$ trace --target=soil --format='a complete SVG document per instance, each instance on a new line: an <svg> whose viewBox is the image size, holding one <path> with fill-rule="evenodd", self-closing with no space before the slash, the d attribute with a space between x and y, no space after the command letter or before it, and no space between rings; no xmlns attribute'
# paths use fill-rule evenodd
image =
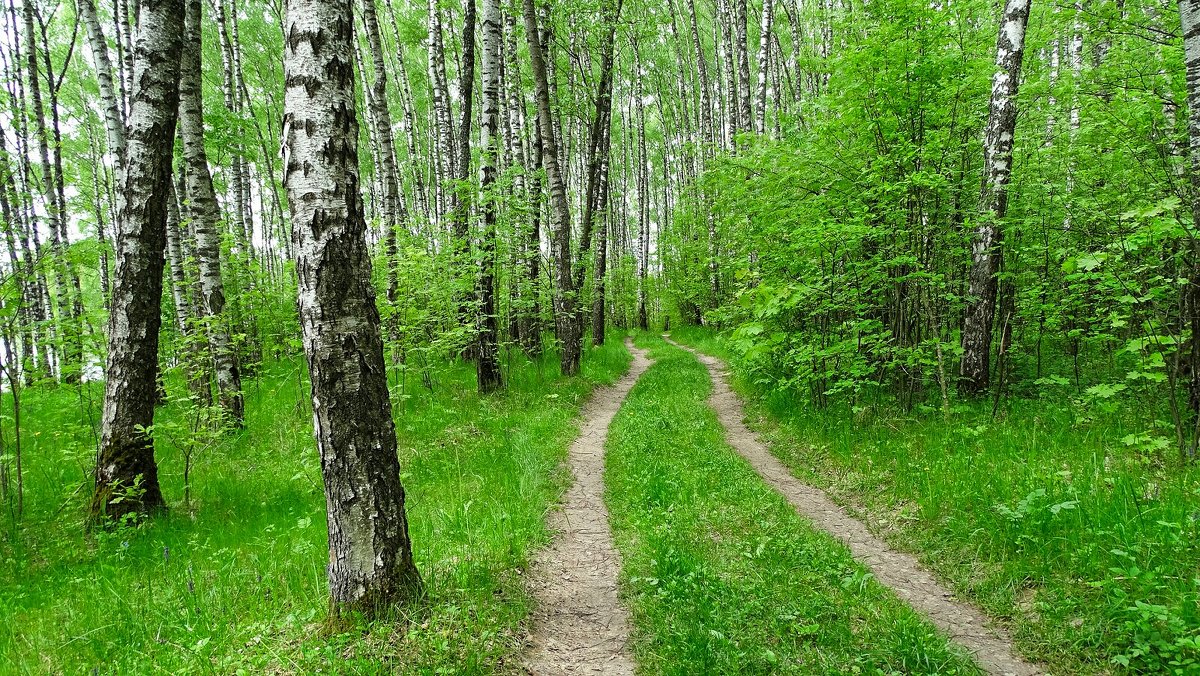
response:
<svg viewBox="0 0 1200 676"><path fill-rule="evenodd" d="M528 673L540 676L575 674L633 675L635 666L629 648L629 614L618 598L619 555L613 544L604 497L604 448L609 426L630 390L652 362L627 339L626 344L634 358L629 370L615 385L597 390L582 411L581 433L569 450L568 463L575 480L562 499L561 508L550 515L548 525L556 534L551 545L536 556L530 575L529 589L536 601L524 664Z"/></svg>

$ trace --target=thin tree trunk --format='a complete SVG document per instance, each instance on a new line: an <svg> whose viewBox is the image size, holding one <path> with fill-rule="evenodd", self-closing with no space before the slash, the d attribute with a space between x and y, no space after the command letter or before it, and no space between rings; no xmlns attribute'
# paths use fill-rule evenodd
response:
<svg viewBox="0 0 1200 676"><path fill-rule="evenodd" d="M572 224L566 189L559 166L558 146L550 100L550 87L541 36L538 30L537 11L533 0L523 0L524 16L536 91L538 122L541 138L541 155L548 185L553 228L551 237L555 283L554 306L557 338L560 344L560 365L562 374L570 376L578 374L581 354L581 334L578 315L575 310L577 293L572 280L570 239Z"/></svg>
<svg viewBox="0 0 1200 676"><path fill-rule="evenodd" d="M43 204L50 236L50 247L54 260L56 293L60 323L58 327L62 346L60 374L66 382L78 382L81 368L81 343L79 317L70 286L70 267L67 260L62 222L64 217L56 187L58 183L55 166L51 159L49 133L45 118L38 62L37 40L34 29L35 9L31 1L27 0L23 6L27 76L38 154L42 170L41 180ZM53 88L54 83L49 81L49 87Z"/></svg>
<svg viewBox="0 0 1200 676"><path fill-rule="evenodd" d="M352 0L287 0L284 57L285 72L284 175L298 255L297 266L301 327L310 374L315 436L320 453L328 515L329 564L327 569L333 608L379 614L388 606L413 600L420 594L421 582L412 557L383 352L380 321L371 279L371 260L365 237L366 225L358 182L358 124L355 112Z"/></svg>
<svg viewBox="0 0 1200 676"><path fill-rule="evenodd" d="M158 349L167 210L170 189L172 149L175 134L183 27L183 6L181 0L143 0L134 63L135 76L129 115L125 174L118 209L118 238L112 307L108 327L108 348L104 408L91 511L94 518L119 518L130 513L142 513L165 507L158 480L152 439L147 431L153 424L158 364Z"/></svg>
<svg viewBox="0 0 1200 676"><path fill-rule="evenodd" d="M104 118L109 152L115 160L118 167L124 162L125 146L125 129L121 106L112 78L113 66L109 56L108 45L99 21L94 0L79 0L77 5L80 17L87 29L91 51L96 68L98 85L104 107ZM120 175L118 170L118 183Z"/></svg>
<svg viewBox="0 0 1200 676"><path fill-rule="evenodd" d="M1193 223L1200 223L1200 0L1180 0L1179 5L1181 24L1184 40L1184 54L1188 108L1189 173L1191 192ZM1197 354L1200 350L1200 243L1194 237L1189 246L1188 284L1183 291L1184 320L1192 336L1190 342L1191 377L1189 384L1189 397L1193 417L1200 422L1200 361ZM1181 444L1181 454L1194 459L1196 446L1200 438L1193 434L1190 445L1185 447Z"/></svg>
<svg viewBox="0 0 1200 676"><path fill-rule="evenodd" d="M477 278L476 293L479 304L476 329L476 359L478 388L481 393L488 393L504 387L498 357L498 319L496 315L495 282L498 195L494 194L497 175L497 158L499 150L499 111L501 95L502 32L500 0L484 0L482 15L482 49L481 64L483 156L480 181L483 218L483 229L480 240L480 270Z"/></svg>
<svg viewBox="0 0 1200 676"><path fill-rule="evenodd" d="M114 40L117 46L118 65L120 73L119 81L122 106L124 113L123 118L128 120L130 109L133 86L134 53L133 46L133 30L130 25L127 0L113 0L114 12Z"/></svg>
<svg viewBox="0 0 1200 676"><path fill-rule="evenodd" d="M185 33L181 65L179 125L183 142L188 210L195 232L197 260L199 268L199 289L202 301L201 308L204 318L204 332L211 348L220 406L231 423L238 427L243 426L245 413L238 358L231 339L228 320L225 314L225 300L221 264L220 210L213 186L204 143L204 121L201 80L202 66L202 9L200 0L183 0L185 5Z"/></svg>
<svg viewBox="0 0 1200 676"><path fill-rule="evenodd" d="M370 91L371 120L375 126L375 135L378 146L377 156L380 164L383 193L383 204L382 213L387 271L386 299L393 306L399 301L398 230L403 227L404 213L400 193L395 146L392 134L392 119L387 97L387 73L384 60L381 36L375 6L375 0L362 0L363 21L367 34L375 80ZM400 315L392 313L387 330L389 340L398 342Z"/></svg>
<svg viewBox="0 0 1200 676"><path fill-rule="evenodd" d="M760 40L757 61L758 70L757 77L756 108L756 131L760 134L766 134L767 83L769 74L770 58L771 34L774 16L774 7L773 0L763 0L763 6L760 30Z"/></svg>
<svg viewBox="0 0 1200 676"><path fill-rule="evenodd" d="M247 209L244 198L242 143L239 135L235 135L231 144L231 160L229 170L229 190L232 194L232 208L227 204L227 211L231 222L239 253L249 259L252 255L249 235L246 218ZM237 45L232 42L228 23L236 18L230 16L225 0L213 0L217 13L216 21L221 48L223 73L222 89L225 107L228 113L235 118L240 118L240 110L235 82Z"/></svg>
<svg viewBox="0 0 1200 676"><path fill-rule="evenodd" d="M459 86L460 114L457 152L455 182L451 196L451 205L453 225L452 245L455 258L456 274L467 277L475 270L471 260L470 221L471 205L466 189L471 179L471 139L472 133L475 59L475 39L476 7L475 0L464 0L464 22L463 26L461 63L459 71ZM459 304L459 317L464 326L471 324L468 285L464 284L460 287Z"/></svg>
<svg viewBox="0 0 1200 676"><path fill-rule="evenodd" d="M737 105L738 109L737 124L740 131L752 131L750 76L748 33L748 23L747 0L726 0L734 2L735 11L734 16L736 36L735 41L735 50L737 59L738 73Z"/></svg>
<svg viewBox="0 0 1200 676"><path fill-rule="evenodd" d="M637 157L638 224L637 315L638 328L648 331L647 294L647 275L649 263L649 203L647 155L645 132L645 98L642 81L639 77L636 86L637 147ZM635 42L635 62L640 70L640 53Z"/></svg>
<svg viewBox="0 0 1200 676"><path fill-rule="evenodd" d="M450 179L457 176L455 135L451 120L449 89L445 60L445 52L441 14L437 0L429 0L428 9L430 50L429 61L433 114L436 121L435 125L439 149L433 154L438 174L436 183L439 192L444 194ZM437 214L438 221L445 217L446 204L443 200Z"/></svg>
<svg viewBox="0 0 1200 676"><path fill-rule="evenodd" d="M189 389L194 400L200 406L212 406L211 375L208 365L208 352L201 338L196 335L198 329L196 306L203 303L192 303L192 295L195 289L191 277L188 273L189 247L184 243L188 236L182 223L177 190L172 183L168 201L167 234L167 261L177 328L182 338L183 367L188 381Z"/></svg>
<svg viewBox="0 0 1200 676"><path fill-rule="evenodd" d="M980 201L980 221L972 242L972 265L969 278L969 302L962 332L963 357L961 362L959 388L964 394L973 395L986 391L990 383L990 355L997 296L997 277L1003 256L1001 224L1007 212L1007 188L1011 175L1013 142L1017 118L1016 98L1018 91L1026 30L1031 0L1008 0L1000 24L988 121L984 141L984 170Z"/></svg>
<svg viewBox="0 0 1200 676"><path fill-rule="evenodd" d="M523 297L518 315L519 332L524 350L531 356L539 355L541 348L541 329L537 285L540 251L540 228L539 207L541 187L536 171L540 166L540 141L528 158L525 151L525 101L521 88L521 71L518 59L516 17L507 14L508 33L506 56L509 67L509 110L514 136L514 162L522 168L514 177L514 191L517 197L518 212L518 244L523 256L515 273L519 276L518 295ZM534 137L541 138L535 122Z"/></svg>
<svg viewBox="0 0 1200 676"><path fill-rule="evenodd" d="M606 276L609 221L609 170L610 164L609 149L611 142L611 127L605 127L603 145L605 151L601 161L600 173L599 226L593 274L592 340L594 345L599 346L604 344L606 336Z"/></svg>
<svg viewBox="0 0 1200 676"><path fill-rule="evenodd" d="M606 145L607 130L611 123L611 109L613 85L613 69L615 53L615 34L623 2L622 0L607 0L603 10L604 32L602 37L600 75L586 158L587 175L581 236L574 282L575 289L583 289L586 272L586 256L591 250L593 223L600 208L601 188L601 166L608 154L609 149ZM580 303L581 322L584 308Z"/></svg>
<svg viewBox="0 0 1200 676"><path fill-rule="evenodd" d="M713 130L711 92L706 58L699 31L695 0L688 0L688 7L692 41L696 54L696 67L700 83L699 102L699 124L703 140L707 143L711 143L715 141Z"/></svg>

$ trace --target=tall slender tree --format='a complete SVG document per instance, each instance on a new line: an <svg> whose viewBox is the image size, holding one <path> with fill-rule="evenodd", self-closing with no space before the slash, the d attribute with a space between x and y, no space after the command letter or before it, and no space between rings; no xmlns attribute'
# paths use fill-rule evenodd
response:
<svg viewBox="0 0 1200 676"><path fill-rule="evenodd" d="M116 518L166 507L159 484L150 429L153 424L158 366L158 350L167 212L178 103L184 8L181 0L141 0L138 35L133 57L135 75L130 101L125 173L119 196L116 259L108 336L104 408L91 511L94 518Z"/></svg>
<svg viewBox="0 0 1200 676"><path fill-rule="evenodd" d="M353 11L352 0L288 0L285 11L284 177L297 249L297 270L301 327L311 382L315 437L320 454L327 506L329 552L328 578L334 611L353 609L373 614L393 604L410 601L420 593L421 581L412 556L382 344L380 320L371 279L371 263L366 241L366 224L358 177L357 145L359 129L355 107Z"/></svg>
<svg viewBox="0 0 1200 676"><path fill-rule="evenodd" d="M500 0L483 0L481 73L482 101L482 126L481 204L483 215L483 228L480 236L479 267L476 286L477 303L476 348L477 383L481 393L491 392L504 386L498 358L498 324L495 283L498 197L495 193L499 147L502 53L503 34Z"/></svg>
<svg viewBox="0 0 1200 676"><path fill-rule="evenodd" d="M553 227L551 238L555 286L554 301L556 336L560 344L560 367L563 375L576 375L579 370L581 354L581 334L579 317L576 311L577 293L573 285L570 241L571 237L572 221L565 183L559 164L559 150L551 101L549 80L542 36L539 30L535 0L523 0L524 19L535 86L538 125L541 142L541 157L546 176Z"/></svg>
<svg viewBox="0 0 1200 676"><path fill-rule="evenodd" d="M210 345L218 389L218 401L230 421L237 427L243 424L245 411L237 353L234 348L225 311L225 296L221 262L220 210L214 190L204 143L204 119L201 82L202 64L202 11L201 0L185 0L185 35L181 59L179 123L183 145L188 211L194 231L199 274L198 278L204 333Z"/></svg>
<svg viewBox="0 0 1200 676"><path fill-rule="evenodd" d="M972 260L968 293L970 300L963 325L959 388L965 394L977 394L987 390L990 384L990 355L996 307L998 276L1004 255L1002 222L1007 213L1009 184L1012 170L1012 154L1017 118L1017 98L1031 0L1007 0L1001 20L995 55L995 69L984 141L984 166L977 227L972 242Z"/></svg>

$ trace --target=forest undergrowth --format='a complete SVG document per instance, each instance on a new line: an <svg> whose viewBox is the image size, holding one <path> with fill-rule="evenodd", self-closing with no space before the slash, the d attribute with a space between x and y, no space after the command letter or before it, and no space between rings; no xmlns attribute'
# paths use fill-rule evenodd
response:
<svg viewBox="0 0 1200 676"><path fill-rule="evenodd" d="M82 522L90 482L85 470L94 451L90 403L100 396L99 384L26 390L22 406L29 500L23 522L5 515L0 540L0 591L0 673L310 673L317 670L345 673L488 673L516 669L529 602L522 577L531 552L546 541L544 514L567 483L559 466L576 431L575 415L594 386L613 382L627 368L629 353L615 340L585 353L581 378L561 378L553 352L531 362L517 351L505 356L509 387L502 396L478 397L471 364L442 365L432 370L432 393L416 372L391 378L414 549L427 588L424 602L385 621L329 620L326 573L327 539L319 464L312 437L305 371L300 360L271 363L247 389L247 429L231 437L188 434L191 408L175 401L161 410L156 430L162 481L171 512L142 525L88 533ZM192 454L190 502L184 502L184 455Z"/></svg>

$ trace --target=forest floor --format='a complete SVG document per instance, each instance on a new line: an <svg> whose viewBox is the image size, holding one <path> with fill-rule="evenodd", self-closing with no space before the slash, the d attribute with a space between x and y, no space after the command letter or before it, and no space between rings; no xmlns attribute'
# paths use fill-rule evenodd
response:
<svg viewBox="0 0 1200 676"><path fill-rule="evenodd" d="M866 565L878 580L919 611L961 646L967 649L978 664L990 674L1018 676L1035 676L1046 671L1015 654L1011 639L1003 628L994 627L979 609L959 601L911 556L895 550L873 535L862 522L850 516L823 492L800 482L762 443L744 424L745 414L741 400L728 384L726 366L719 360L691 348L683 347L695 355L707 369L714 385L709 402L726 431L728 443L736 449L765 481L784 496L800 514L848 546L855 559ZM667 343L681 347L667 337Z"/></svg>
<svg viewBox="0 0 1200 676"><path fill-rule="evenodd" d="M1123 429L1103 418L1057 418L1044 404L1031 419L1013 402L1009 418L979 432L984 414L962 409L953 428L940 416L816 412L777 399L724 372L708 355L726 356L719 341L703 330L676 330L672 338L704 352L698 357L653 335L639 334L631 351L615 340L585 354L582 379L559 379L553 353L531 362L515 351L506 356L507 392L480 399L469 364L443 364L421 374L411 368L392 379L415 554L430 594L419 607L382 622L326 622L324 507L301 361L279 361L247 382L247 430L215 440L194 437L190 410L176 401L162 409L155 431L170 515L134 528L89 535L82 523L98 398L96 385L27 390L22 409L27 512L19 519L6 501L0 541L0 673L312 673L616 673L921 674L1034 673L1038 661L1054 674L1125 671L1187 674L1189 665L1169 666L1172 646L1187 657L1196 552L1194 497L1200 493L1200 474L1120 461L1117 452L1098 450ZM984 615L950 599L951 592L983 609ZM1124 608L1150 609L1142 621Z"/></svg>
<svg viewBox="0 0 1200 676"><path fill-rule="evenodd" d="M820 489L893 549L911 554L951 590L1008 628L1020 654L1057 674L1200 673L1200 509L1200 470L1144 443L1162 415L1162 401L1116 406L1066 382L1034 382L1001 403L952 401L948 410L919 402L904 408L885 396L861 395L853 404L816 408L805 397L758 381L754 373L739 369L729 382L746 403L746 423L799 481ZM673 339L709 354L729 359L725 342L708 329L685 327L672 332Z"/></svg>
<svg viewBox="0 0 1200 676"><path fill-rule="evenodd" d="M556 534L551 545L537 554L530 576L530 588L536 603L532 613L531 647L525 664L532 673L545 676L599 671L616 676L633 675L635 666L629 650L628 612L618 599L618 578L620 562L612 540L604 498L604 455L609 425L636 382L651 364L645 353L626 339L626 345L634 357L629 371L614 385L598 389L582 410L580 434L570 446L568 460L574 480L562 499L561 508L551 513L547 525Z"/></svg>

